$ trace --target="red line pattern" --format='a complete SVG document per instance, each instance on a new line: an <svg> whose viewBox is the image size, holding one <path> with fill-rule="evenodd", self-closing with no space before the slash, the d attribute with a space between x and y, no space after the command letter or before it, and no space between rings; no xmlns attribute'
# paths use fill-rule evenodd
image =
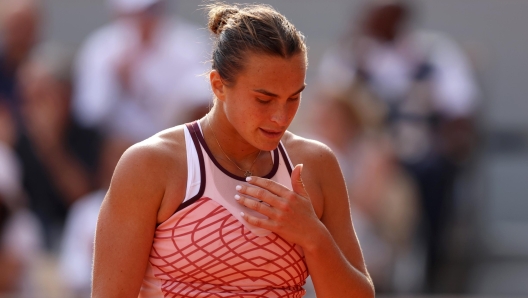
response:
<svg viewBox="0 0 528 298"><path fill-rule="evenodd" d="M308 275L308 271L302 249L273 233L265 237L255 236L224 207L207 197L203 197L190 206L180 211L157 229L150 257L155 276L161 280L164 297L194 297L198 298L235 297L302 297L305 293L303 286Z"/></svg>

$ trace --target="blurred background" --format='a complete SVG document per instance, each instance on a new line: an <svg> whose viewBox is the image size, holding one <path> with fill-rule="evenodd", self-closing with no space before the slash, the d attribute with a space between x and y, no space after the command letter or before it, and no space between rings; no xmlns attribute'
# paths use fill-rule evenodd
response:
<svg viewBox="0 0 528 298"><path fill-rule="evenodd" d="M528 2L523 0L412 0L406 1L348 0L306 0L274 1L265 1L282 13L305 34L309 52L309 66L302 106L291 128L294 133L326 142L339 158L348 186L354 225L379 297L528 297L528 116L527 85L528 53ZM204 12L199 9L203 1L149 0L0 0L0 297L89 297L92 246L97 214L117 161L127 147L167 127L197 119L206 113L212 97L204 73L211 67L207 62L211 45ZM316 297L309 282L306 297Z"/></svg>

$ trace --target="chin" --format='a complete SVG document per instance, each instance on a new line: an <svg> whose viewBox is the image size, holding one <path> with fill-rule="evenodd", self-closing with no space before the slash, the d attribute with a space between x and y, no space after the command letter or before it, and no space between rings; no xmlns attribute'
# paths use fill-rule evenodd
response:
<svg viewBox="0 0 528 298"><path fill-rule="evenodd" d="M259 149L265 151L271 151L275 150L278 146L279 142L274 142L276 143L270 144L269 143L265 145L260 147Z"/></svg>
<svg viewBox="0 0 528 298"><path fill-rule="evenodd" d="M267 151L271 151L277 148L280 141L282 137L282 134L281 136L274 140L270 140L270 139L263 140L261 139L258 146L260 150Z"/></svg>

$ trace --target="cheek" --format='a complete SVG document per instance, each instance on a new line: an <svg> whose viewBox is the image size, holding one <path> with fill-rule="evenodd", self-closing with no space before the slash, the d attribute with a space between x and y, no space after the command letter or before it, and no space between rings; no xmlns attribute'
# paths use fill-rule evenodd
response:
<svg viewBox="0 0 528 298"><path fill-rule="evenodd" d="M300 102L300 98L299 100L291 103L288 108L288 113L289 117L293 118L296 114L300 106L301 100Z"/></svg>
<svg viewBox="0 0 528 298"><path fill-rule="evenodd" d="M238 95L233 94L233 97L224 104L224 111L227 117L232 124L240 128L249 126L247 124L253 123L257 121L263 117L264 113L253 103L252 103L250 98L245 97L242 95L236 96Z"/></svg>
<svg viewBox="0 0 528 298"><path fill-rule="evenodd" d="M276 104L272 105L263 106L259 107L257 113L259 114L254 117L265 121L270 121L279 123L280 125L284 125L289 126L289 125L295 116L297 111L299 107L299 102L298 101L294 102L290 102L284 103L277 102Z"/></svg>
<svg viewBox="0 0 528 298"><path fill-rule="evenodd" d="M293 120L297 112L300 105L300 101L296 101L294 102L290 102L285 105L283 109L284 109L284 115L283 113L286 122L288 126Z"/></svg>
<svg viewBox="0 0 528 298"><path fill-rule="evenodd" d="M254 126L258 126L272 118L273 112L273 108L269 106L261 105L257 103L255 104L248 105L248 106L245 117L246 117L246 122L254 124Z"/></svg>

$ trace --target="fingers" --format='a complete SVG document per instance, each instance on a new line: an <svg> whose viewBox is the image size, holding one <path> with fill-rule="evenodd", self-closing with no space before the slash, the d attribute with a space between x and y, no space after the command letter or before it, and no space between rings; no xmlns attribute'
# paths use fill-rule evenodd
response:
<svg viewBox="0 0 528 298"><path fill-rule="evenodd" d="M264 202L271 206L276 207L280 206L284 200L272 193L266 189L260 187L256 187L249 185L240 185L235 188L240 193L255 198L260 201Z"/></svg>
<svg viewBox="0 0 528 298"><path fill-rule="evenodd" d="M308 195L303 183L302 178L302 174L303 164L300 164L296 165L292 172L291 177L291 181L292 187L294 192L304 197L308 197Z"/></svg>
<svg viewBox="0 0 528 298"><path fill-rule="evenodd" d="M267 190L267 191L276 196L286 198L291 194L291 190L284 186L272 180L267 179L254 176L246 177L246 181L251 184L259 187L259 188Z"/></svg>
<svg viewBox="0 0 528 298"><path fill-rule="evenodd" d="M304 200L309 200L308 196L301 179L302 164L296 166L291 177L292 181L293 191L278 183L268 179L252 176L247 179L248 185L238 185L236 189L240 195L236 194L235 198L239 203L268 217L268 219L263 219L251 216L246 214L245 219L250 223L257 226L270 225L290 216L294 206L300 206ZM251 198L244 197L243 195L251 197Z"/></svg>
<svg viewBox="0 0 528 298"><path fill-rule="evenodd" d="M273 216L275 212L272 207L265 203L264 202L251 199L239 195L235 195L235 200L239 203L245 206L250 209L254 210L268 217L272 217Z"/></svg>
<svg viewBox="0 0 528 298"><path fill-rule="evenodd" d="M276 196L288 199L292 197L292 191L286 187L274 181L268 179L252 176L248 177L246 181L251 184L267 190ZM308 198L308 194L304 186L302 179L302 174L303 164L297 164L293 170L291 176L291 181L293 192L302 196L303 197Z"/></svg>
<svg viewBox="0 0 528 298"><path fill-rule="evenodd" d="M264 219L252 216L247 214L241 211L241 215L244 220L245 220L250 224L254 226L273 231L274 226L272 221L268 219Z"/></svg>

